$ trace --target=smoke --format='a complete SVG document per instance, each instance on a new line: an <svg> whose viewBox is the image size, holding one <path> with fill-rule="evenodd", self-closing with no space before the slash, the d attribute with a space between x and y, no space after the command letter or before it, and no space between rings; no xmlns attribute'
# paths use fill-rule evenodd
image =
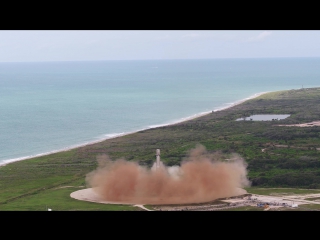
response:
<svg viewBox="0 0 320 240"><path fill-rule="evenodd" d="M210 155L202 145L199 145L190 151L187 157L182 160L181 166L166 167L162 162L158 169L154 165L151 169L140 166L135 162L130 162L123 159L119 159L115 161L111 161L107 155L102 155L98 157L98 168L87 175L86 180L87 184L105 201L141 204L168 204L208 202L218 198L228 197L242 194L247 192L242 187L251 185L247 178L247 166L242 158L235 153L226 161L222 161L223 156L219 151Z"/></svg>

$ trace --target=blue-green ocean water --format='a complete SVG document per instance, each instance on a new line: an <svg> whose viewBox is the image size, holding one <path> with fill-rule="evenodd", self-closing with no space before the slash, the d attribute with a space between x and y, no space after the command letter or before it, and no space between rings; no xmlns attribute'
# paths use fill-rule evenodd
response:
<svg viewBox="0 0 320 240"><path fill-rule="evenodd" d="M194 60L106 61L74 62L12 63L0 63L0 164L70 148L112 137L117 135L181 121L191 116L223 108L261 92L314 87L320 87L320 58L280 58L276 59L228 59Z"/></svg>

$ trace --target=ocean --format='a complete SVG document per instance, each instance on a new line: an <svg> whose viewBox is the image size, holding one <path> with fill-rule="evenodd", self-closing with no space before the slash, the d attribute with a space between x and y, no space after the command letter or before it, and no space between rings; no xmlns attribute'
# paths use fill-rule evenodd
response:
<svg viewBox="0 0 320 240"><path fill-rule="evenodd" d="M11 63L0 63L0 165L10 162L20 160L64 150L145 129L179 122L206 113L222 109L262 92L316 87L320 87L320 58L266 58L264 59L229 59L161 60L110 61L47 62Z"/></svg>

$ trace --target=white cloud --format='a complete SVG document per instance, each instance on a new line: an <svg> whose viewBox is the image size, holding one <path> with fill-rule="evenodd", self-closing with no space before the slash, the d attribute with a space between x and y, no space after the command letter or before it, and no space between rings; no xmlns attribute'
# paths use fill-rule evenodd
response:
<svg viewBox="0 0 320 240"><path fill-rule="evenodd" d="M247 40L247 41L252 42L262 41L272 34L272 31L264 31L257 36L252 37Z"/></svg>

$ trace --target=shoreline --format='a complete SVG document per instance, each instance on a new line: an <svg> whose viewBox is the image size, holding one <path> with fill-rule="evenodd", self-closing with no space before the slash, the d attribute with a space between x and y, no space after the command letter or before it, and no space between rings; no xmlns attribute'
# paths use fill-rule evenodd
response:
<svg viewBox="0 0 320 240"><path fill-rule="evenodd" d="M10 159L4 160L0 160L0 167L11 163L43 156L45 156L56 153L61 152L69 151L74 149L91 145L102 142L106 140L112 139L128 135L142 131L150 129L168 126L180 123L198 118L209 114L213 112L222 111L232 107L240 104L248 100L256 98L262 95L271 92L269 91L265 91L267 92L262 92L256 93L248 97L235 102L228 105L224 107L217 108L214 110L199 113L177 120L173 120L168 123L148 126L148 127L138 130L136 130L129 132L109 134L104 134L107 135L114 135L112 136L97 140L74 145L57 150L53 150L48 152L31 155L29 156Z"/></svg>

